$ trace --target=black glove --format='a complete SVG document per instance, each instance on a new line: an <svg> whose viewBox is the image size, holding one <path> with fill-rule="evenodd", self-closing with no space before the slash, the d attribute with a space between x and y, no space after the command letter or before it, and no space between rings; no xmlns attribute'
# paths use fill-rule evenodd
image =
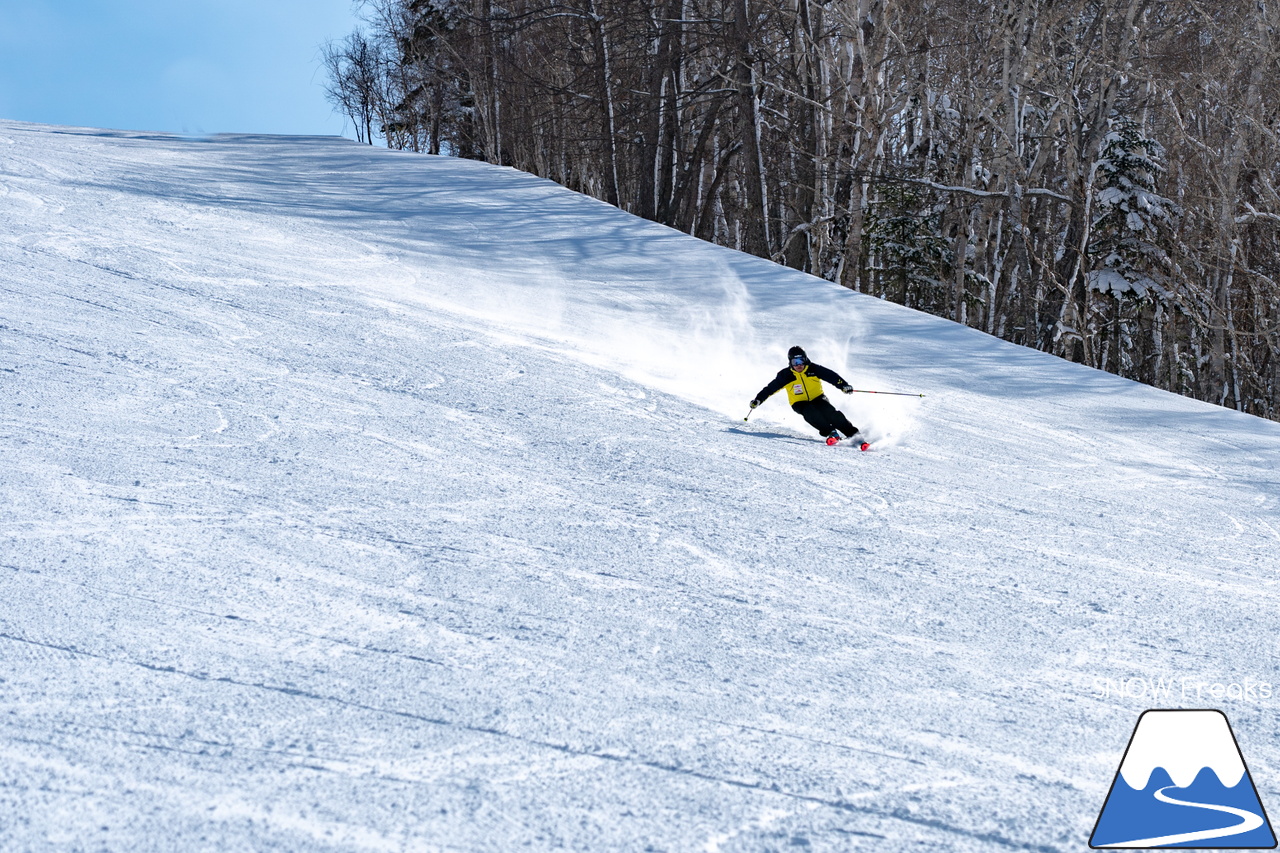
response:
<svg viewBox="0 0 1280 853"><path fill-rule="evenodd" d="M852 386L846 383L840 386L840 390L845 393L848 394L852 393L854 389Z"/></svg>
<svg viewBox="0 0 1280 853"><path fill-rule="evenodd" d="M755 409L760 405L760 401L756 399L751 400L749 405L751 409Z"/></svg>

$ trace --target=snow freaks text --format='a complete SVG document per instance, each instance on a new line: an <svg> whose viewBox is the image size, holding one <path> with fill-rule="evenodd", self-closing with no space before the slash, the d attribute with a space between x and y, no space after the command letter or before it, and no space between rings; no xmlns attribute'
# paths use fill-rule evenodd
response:
<svg viewBox="0 0 1280 853"><path fill-rule="evenodd" d="M1247 677L1241 682L1217 682L1198 677L1182 677L1168 676L1146 677L1139 676L1128 678L1107 678L1097 677L1093 679L1094 698L1113 698L1163 700L1221 700L1247 702L1265 701L1272 698L1273 690L1271 683Z"/></svg>

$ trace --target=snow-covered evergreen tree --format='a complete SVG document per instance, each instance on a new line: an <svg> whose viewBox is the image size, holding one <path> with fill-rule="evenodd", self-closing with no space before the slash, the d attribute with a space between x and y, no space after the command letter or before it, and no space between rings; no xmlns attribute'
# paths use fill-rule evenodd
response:
<svg viewBox="0 0 1280 853"><path fill-rule="evenodd" d="M947 240L941 233L942 207L919 188L900 183L886 183L881 185L869 207L865 232L870 249L877 295L922 310L940 310L947 302L946 271L950 265L951 255Z"/></svg>
<svg viewBox="0 0 1280 853"><path fill-rule="evenodd" d="M1118 297L1142 298L1165 292L1160 283L1163 268L1168 264L1167 255L1160 246L1161 232L1171 219L1172 202L1156 193L1156 181L1162 170L1160 163L1163 151L1158 142L1145 136L1137 122L1128 116L1113 115L1096 168L1099 177L1095 182L1094 214L1088 253L1092 262L1088 278L1091 290Z"/></svg>
<svg viewBox="0 0 1280 853"><path fill-rule="evenodd" d="M1143 363L1148 358L1160 359L1160 354L1140 346L1138 330L1153 321L1153 308L1164 311L1171 292L1163 284L1170 259L1161 244L1172 217L1173 203L1157 193L1156 181L1163 170L1160 161L1164 151L1157 141L1145 136L1140 125L1128 115L1112 115L1098 160L1088 254L1091 269L1087 275L1091 294L1086 331L1098 341L1098 367L1126 376L1143 379L1157 367Z"/></svg>

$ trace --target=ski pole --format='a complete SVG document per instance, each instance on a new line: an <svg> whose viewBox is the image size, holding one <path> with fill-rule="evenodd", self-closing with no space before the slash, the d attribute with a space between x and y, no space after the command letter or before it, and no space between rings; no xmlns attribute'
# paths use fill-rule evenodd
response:
<svg viewBox="0 0 1280 853"><path fill-rule="evenodd" d="M925 397L924 393L915 393L893 392L884 391L866 390L852 389L850 393L865 393L891 395L902 396Z"/></svg>
<svg viewBox="0 0 1280 853"><path fill-rule="evenodd" d="M755 410L749 410L749 411L746 417L743 418L744 422L748 421L751 413L751 412Z"/></svg>

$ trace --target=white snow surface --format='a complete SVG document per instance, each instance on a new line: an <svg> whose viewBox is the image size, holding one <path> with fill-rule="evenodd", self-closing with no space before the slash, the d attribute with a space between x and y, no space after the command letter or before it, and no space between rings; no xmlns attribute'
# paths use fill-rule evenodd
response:
<svg viewBox="0 0 1280 853"><path fill-rule="evenodd" d="M7 851L374 850L1083 850L1138 715L1148 707L1224 707L1266 804L1280 791L1277 700L1230 687L1279 680L1280 426L1118 379L676 233L510 168L363 147L340 139L232 136L205 139L0 122L0 849ZM743 423L748 401L779 370L792 343L862 388L926 393L926 398L832 395L874 441L872 452L823 445L778 396ZM1176 686L1158 698L1111 689L1156 675Z"/></svg>

